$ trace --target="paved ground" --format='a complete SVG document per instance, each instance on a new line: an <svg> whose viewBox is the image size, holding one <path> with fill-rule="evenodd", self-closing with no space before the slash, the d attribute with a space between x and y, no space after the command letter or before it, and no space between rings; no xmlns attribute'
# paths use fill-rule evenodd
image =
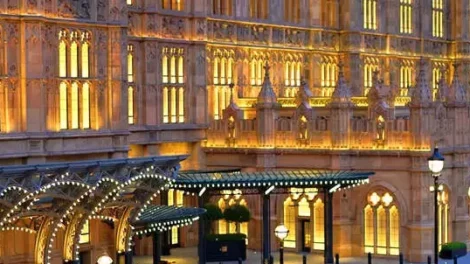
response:
<svg viewBox="0 0 470 264"><path fill-rule="evenodd" d="M163 259L175 264L197 264L197 248L181 248L179 249L171 249L172 256L163 257ZM302 254L286 253L284 257L284 264L302 264ZM259 252L249 251L247 253L247 261L243 264L261 264L261 257ZM346 258L344 259L340 259L340 264L367 264L367 258ZM307 260L307 264L320 264L324 261L322 255L309 254ZM151 255L146 257L134 257L134 264L152 264L152 259ZM372 261L373 264L398 264L398 256L395 260L391 259L383 259L377 258ZM458 264L470 264L470 253L466 256L458 259ZM445 260L441 260L438 264L453 264L453 261ZM273 256L275 259L274 263L279 264L278 253L274 253ZM237 262L225 262L222 264L237 264ZM210 264L218 264L220 263L213 262ZM409 264L418 264L416 263L406 263Z"/></svg>

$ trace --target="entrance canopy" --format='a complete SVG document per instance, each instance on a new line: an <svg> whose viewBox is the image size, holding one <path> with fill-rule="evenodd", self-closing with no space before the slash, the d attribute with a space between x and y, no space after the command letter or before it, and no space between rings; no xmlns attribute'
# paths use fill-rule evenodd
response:
<svg viewBox="0 0 470 264"><path fill-rule="evenodd" d="M327 189L334 188L334 191L369 183L369 178L374 172L346 171L330 171L308 170L299 170L297 171L274 171L252 172L229 171L223 172L180 172L178 177L174 183L174 187L178 189L195 191L204 189L221 190L229 188L240 188L244 189L257 188L271 188L275 187L288 188L292 187L327 188Z"/></svg>
<svg viewBox="0 0 470 264"><path fill-rule="evenodd" d="M142 212L138 218L132 225L136 231L134 235L143 235L148 233L157 232L162 232L170 229L175 226L175 227L179 227L192 224L193 222L198 220L200 216L206 212L206 210L201 208L188 208L171 206L155 205L148 205Z"/></svg>

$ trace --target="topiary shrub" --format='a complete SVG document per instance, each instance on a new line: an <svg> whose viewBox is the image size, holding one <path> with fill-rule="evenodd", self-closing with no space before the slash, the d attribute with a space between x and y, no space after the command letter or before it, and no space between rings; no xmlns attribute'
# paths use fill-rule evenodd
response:
<svg viewBox="0 0 470 264"><path fill-rule="evenodd" d="M237 223L237 233L239 233L239 224L242 223L250 221L251 217L251 214L249 210L246 206L235 204L236 205L232 205L225 209L224 214L223 212L224 218L227 222L233 222Z"/></svg>
<svg viewBox="0 0 470 264"><path fill-rule="evenodd" d="M221 210L217 205L209 203L208 203L204 205L204 210L205 208L206 212L203 216L207 221L207 222L210 227L210 230L212 234L214 230L213 231L214 222L224 218L224 215Z"/></svg>

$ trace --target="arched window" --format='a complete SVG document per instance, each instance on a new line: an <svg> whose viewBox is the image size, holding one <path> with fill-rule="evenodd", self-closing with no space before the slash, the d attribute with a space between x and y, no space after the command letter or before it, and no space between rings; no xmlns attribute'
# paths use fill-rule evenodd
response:
<svg viewBox="0 0 470 264"><path fill-rule="evenodd" d="M412 86L412 82L413 78L412 76L413 72L413 66L412 62L404 62L400 69L400 96L408 96L408 92L410 87Z"/></svg>
<svg viewBox="0 0 470 264"><path fill-rule="evenodd" d="M133 86L128 86L128 124L134 124L134 90Z"/></svg>
<svg viewBox="0 0 470 264"><path fill-rule="evenodd" d="M90 225L89 220L86 220L84 224L80 233L79 240L79 244L85 244L90 243Z"/></svg>
<svg viewBox="0 0 470 264"><path fill-rule="evenodd" d="M286 88L284 95L286 97L294 97L300 85L301 79L301 63L298 58L294 59L293 57L289 56L288 56L285 63L284 72L284 81Z"/></svg>
<svg viewBox="0 0 470 264"><path fill-rule="evenodd" d="M318 198L314 203L314 228L313 245L313 249L318 250L324 250L325 245L324 244L324 204L322 201L322 199Z"/></svg>
<svg viewBox="0 0 470 264"><path fill-rule="evenodd" d="M368 195L368 203L364 208L363 215L364 237L364 247L365 253L370 253L382 255L399 255L400 225L399 211L394 198L389 192L374 192Z"/></svg>
<svg viewBox="0 0 470 264"><path fill-rule="evenodd" d="M412 17L413 9L412 0L400 0L400 33L409 34L411 34L413 29L413 15Z"/></svg>
<svg viewBox="0 0 470 264"><path fill-rule="evenodd" d="M330 57L325 57L322 59L321 66L321 78L322 96L325 97L329 97L332 95L336 85L337 79L337 68L336 61L334 58Z"/></svg>
<svg viewBox="0 0 470 264"><path fill-rule="evenodd" d="M446 0L432 0L432 36L435 37L442 38L444 35L444 1Z"/></svg>
<svg viewBox="0 0 470 264"><path fill-rule="evenodd" d="M375 30L377 29L377 0L363 0L364 29Z"/></svg>
<svg viewBox="0 0 470 264"><path fill-rule="evenodd" d="M184 9L184 0L162 0L162 8L165 9L176 11L183 11Z"/></svg>
<svg viewBox="0 0 470 264"><path fill-rule="evenodd" d="M287 228L289 231L288 235L285 239L284 242L284 246L287 248L295 248L296 246L296 209L294 203L290 197L284 201L284 224Z"/></svg>
<svg viewBox="0 0 470 264"><path fill-rule="evenodd" d="M364 63L364 96L367 96L368 93L371 88L372 88L373 84L373 76L374 72L378 70L379 68L376 61L372 59L366 59Z"/></svg>
<svg viewBox="0 0 470 264"><path fill-rule="evenodd" d="M305 216L309 217L311 213L310 211L310 207L309 203L306 198L307 197L303 197L300 201L298 205L298 215L301 216Z"/></svg>
<svg viewBox="0 0 470 264"><path fill-rule="evenodd" d="M337 20L339 15L337 9L337 5L336 0L322 0L322 25L325 27L332 28L337 27Z"/></svg>
<svg viewBox="0 0 470 264"><path fill-rule="evenodd" d="M85 129L89 129L90 127L90 86L88 82L85 82L82 86L82 96L81 100L82 104L81 106L82 118L82 128Z"/></svg>
<svg viewBox="0 0 470 264"><path fill-rule="evenodd" d="M58 54L59 59L58 68L59 77L69 79L68 82L60 82L59 87L59 129L89 129L91 125L90 121L91 85L86 79L90 78L90 34L86 32L73 31L69 33L65 30L61 30L59 34Z"/></svg>
<svg viewBox="0 0 470 264"><path fill-rule="evenodd" d="M128 88L128 124L134 124L135 122L135 107L134 109L135 91L133 86L134 80L134 63L133 46L128 44L127 49L127 80L129 85Z"/></svg>
<svg viewBox="0 0 470 264"><path fill-rule="evenodd" d="M185 95L184 58L183 60L184 50L181 48L163 48L162 63L162 83L166 85L163 89L162 94L163 118L163 123L185 123L185 101L184 97Z"/></svg>

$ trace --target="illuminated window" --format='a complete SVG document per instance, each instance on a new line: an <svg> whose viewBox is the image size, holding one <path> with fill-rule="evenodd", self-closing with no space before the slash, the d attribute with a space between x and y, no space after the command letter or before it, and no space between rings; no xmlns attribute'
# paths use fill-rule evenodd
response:
<svg viewBox="0 0 470 264"><path fill-rule="evenodd" d="M439 226L438 234L439 248L443 244L448 243L449 241L449 208L449 198L448 193L446 189L443 190L438 193L438 228Z"/></svg>
<svg viewBox="0 0 470 264"><path fill-rule="evenodd" d="M162 83L168 86L163 88L162 93L163 119L163 123L185 123L185 95L184 58L184 50L181 48L163 48L162 65Z"/></svg>
<svg viewBox="0 0 470 264"><path fill-rule="evenodd" d="M213 0L213 14L216 15L225 15L229 16L232 15L232 0Z"/></svg>
<svg viewBox="0 0 470 264"><path fill-rule="evenodd" d="M173 226L171 230L171 244L174 245L178 245L179 243L179 228L175 226Z"/></svg>
<svg viewBox="0 0 470 264"><path fill-rule="evenodd" d="M284 17L285 21L293 23L298 23L300 19L300 0L284 0Z"/></svg>
<svg viewBox="0 0 470 264"><path fill-rule="evenodd" d="M264 70L265 60L260 58L254 58L251 60L250 67L250 84L253 86L257 86L262 85L264 78Z"/></svg>
<svg viewBox="0 0 470 264"><path fill-rule="evenodd" d="M289 248L295 248L296 246L296 208L291 198L290 197L285 200L283 205L284 209L284 224L287 228L289 231L288 236L285 238L284 243L284 247Z"/></svg>
<svg viewBox="0 0 470 264"><path fill-rule="evenodd" d="M413 9L412 0L400 0L400 33L411 34L413 29L413 14L412 16Z"/></svg>
<svg viewBox="0 0 470 264"><path fill-rule="evenodd" d="M383 255L398 255L400 250L400 222L399 211L391 194L387 192L385 193L373 192L368 197L368 204L365 206L363 214L364 220L364 247L365 253L369 253Z"/></svg>
<svg viewBox="0 0 470 264"><path fill-rule="evenodd" d="M132 5L133 4L133 0L127 0L127 5Z"/></svg>
<svg viewBox="0 0 470 264"><path fill-rule="evenodd" d="M412 82L413 78L412 75L413 71L413 67L412 63L405 63L405 65L402 65L400 69L400 96L408 96L408 92L410 87L412 86Z"/></svg>
<svg viewBox="0 0 470 264"><path fill-rule="evenodd" d="M373 85L373 76L374 72L378 70L379 68L377 64L377 61L375 61L371 59L372 60L366 60L364 66L364 96L368 96L367 95L370 89Z"/></svg>
<svg viewBox="0 0 470 264"><path fill-rule="evenodd" d="M439 86L439 82L441 79L443 75L443 72L445 68L445 64L441 62L435 62L433 63L432 76L432 88L433 100L435 100Z"/></svg>
<svg viewBox="0 0 470 264"><path fill-rule="evenodd" d="M310 216L310 206L306 198L304 196L300 201L298 205L298 215L301 216Z"/></svg>
<svg viewBox="0 0 470 264"><path fill-rule="evenodd" d="M182 191L177 190L176 193L176 206L178 207L182 207L184 204L184 192Z"/></svg>
<svg viewBox="0 0 470 264"><path fill-rule="evenodd" d="M219 221L218 219L218 233L221 234L226 234L227 232L227 223L224 219L220 219ZM225 207L225 202L223 198L220 198L218 202L218 205L222 212L225 210L226 206Z"/></svg>
<svg viewBox="0 0 470 264"><path fill-rule="evenodd" d="M184 0L162 0L162 7L163 9L167 9L177 11L183 11L184 9Z"/></svg>
<svg viewBox="0 0 470 264"><path fill-rule="evenodd" d="M134 73L133 69L134 65L133 56L133 47L132 45L128 45L127 50L128 50L127 57L127 78L129 83L133 83L134 81Z"/></svg>
<svg viewBox="0 0 470 264"><path fill-rule="evenodd" d="M234 62L234 52L226 50L217 50L214 52L213 73L213 82L214 86L213 91L213 96L212 100L213 104L214 119L220 119L222 115L222 111L229 105L230 99L230 91L229 84L233 84Z"/></svg>
<svg viewBox="0 0 470 264"><path fill-rule="evenodd" d="M131 86L129 86L128 89L128 124L134 124L134 88Z"/></svg>
<svg viewBox="0 0 470 264"><path fill-rule="evenodd" d="M286 61L284 65L284 81L286 89L284 91L284 97L295 97L297 91L301 81L301 65L302 65L298 57L294 60L292 57L288 56Z"/></svg>
<svg viewBox="0 0 470 264"><path fill-rule="evenodd" d="M67 129L68 127L68 98L68 88L66 83L65 82L61 82L59 88L59 94L60 100L59 98L60 108L60 128L63 129Z"/></svg>
<svg viewBox="0 0 470 264"><path fill-rule="evenodd" d="M313 249L318 250L324 250L325 245L324 244L324 205L321 199L317 199L314 204L314 216L313 214L314 220L314 225L313 223L314 228L313 245Z"/></svg>
<svg viewBox="0 0 470 264"><path fill-rule="evenodd" d="M174 202L174 189L169 189L168 192L168 198L167 202L169 206L171 206L175 205Z"/></svg>
<svg viewBox="0 0 470 264"><path fill-rule="evenodd" d="M250 16L251 18L262 19L267 19L268 11L268 1L266 0L249 0L249 8Z"/></svg>
<svg viewBox="0 0 470 264"><path fill-rule="evenodd" d="M322 59L321 66L321 87L322 87L321 91L321 95L324 97L329 97L332 95L336 85L337 79L337 68L336 61L334 58L330 57L325 57Z"/></svg>
<svg viewBox="0 0 470 264"><path fill-rule="evenodd" d="M364 22L364 29L375 30L377 29L377 0L363 0L363 10L364 18L363 16Z"/></svg>
<svg viewBox="0 0 470 264"><path fill-rule="evenodd" d="M432 36L442 38L444 35L444 0L432 0Z"/></svg>
<svg viewBox="0 0 470 264"><path fill-rule="evenodd" d="M82 128L87 129L91 128L90 127L90 86L87 82L82 85L82 92L81 96L82 96L81 100L82 104L81 106L82 118Z"/></svg>
<svg viewBox="0 0 470 264"><path fill-rule="evenodd" d="M229 206L236 205L236 204L241 205L247 207L247 203L246 203L245 199L241 198L242 194L240 190L236 190L232 191L228 190L225 190L224 193L226 193L223 197L219 199L217 203L222 212ZM217 225L218 229L218 233L220 234L237 233L238 228L239 232L248 236L248 222L242 223L233 223L235 222L228 223L222 219L218 221ZM246 241L248 243L248 237Z"/></svg>
<svg viewBox="0 0 470 264"><path fill-rule="evenodd" d="M90 243L90 225L88 220L86 220L84 224L80 233L79 240L79 244L83 244Z"/></svg>
<svg viewBox="0 0 470 264"><path fill-rule="evenodd" d="M90 119L91 87L89 82L85 80L90 78L90 34L86 32L71 31L69 34L66 30L61 30L59 34L59 42L58 47L59 61L58 66L59 77L64 79L68 78L70 80L60 82L59 87L59 129L87 129L91 128Z"/></svg>

